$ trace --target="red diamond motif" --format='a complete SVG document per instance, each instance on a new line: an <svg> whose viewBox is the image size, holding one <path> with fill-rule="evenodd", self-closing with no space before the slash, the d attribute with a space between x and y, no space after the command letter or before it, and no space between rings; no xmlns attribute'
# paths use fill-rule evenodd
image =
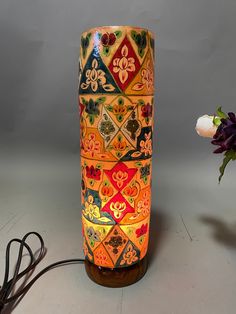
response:
<svg viewBox="0 0 236 314"><path fill-rule="evenodd" d="M135 211L136 210L132 207L131 206L122 195L119 191L101 210L101 211L108 212L113 218L117 223L119 223L127 213L134 213Z"/></svg>
<svg viewBox="0 0 236 314"><path fill-rule="evenodd" d="M120 191L129 183L134 176L137 171L137 169L135 168L128 168L124 163L120 162L119 162L110 170L104 170L105 174L108 176L110 181L117 190Z"/></svg>
<svg viewBox="0 0 236 314"><path fill-rule="evenodd" d="M140 63L130 42L126 36L114 55L109 65L110 72L111 72L117 83L122 90L125 90L126 88L137 74L140 68Z"/></svg>

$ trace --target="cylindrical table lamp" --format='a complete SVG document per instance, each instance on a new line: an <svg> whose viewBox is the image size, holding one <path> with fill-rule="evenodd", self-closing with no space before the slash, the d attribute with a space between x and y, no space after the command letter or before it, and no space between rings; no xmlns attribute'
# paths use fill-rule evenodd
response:
<svg viewBox="0 0 236 314"><path fill-rule="evenodd" d="M82 191L82 223L84 242L83 246L86 259L86 271L91 279L101 285L113 287L122 287L133 283L140 279L145 274L147 267L147 253L149 234L151 199L152 146L154 93L154 40L153 35L149 30L137 27L127 26L105 26L91 29L83 33L81 38L79 92L80 119Z"/></svg>

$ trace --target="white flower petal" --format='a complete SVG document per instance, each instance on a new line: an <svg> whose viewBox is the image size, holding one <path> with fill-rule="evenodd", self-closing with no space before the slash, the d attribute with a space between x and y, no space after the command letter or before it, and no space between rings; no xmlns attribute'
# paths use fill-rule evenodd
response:
<svg viewBox="0 0 236 314"><path fill-rule="evenodd" d="M198 119L196 125L196 131L198 134L199 135L203 137L213 138L213 137L216 132L217 128L218 127L214 125L213 120L214 117L213 116L205 115L199 118Z"/></svg>

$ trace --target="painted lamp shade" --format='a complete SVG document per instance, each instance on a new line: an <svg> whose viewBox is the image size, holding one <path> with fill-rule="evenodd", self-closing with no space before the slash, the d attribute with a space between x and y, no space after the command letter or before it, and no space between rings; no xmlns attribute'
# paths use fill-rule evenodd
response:
<svg viewBox="0 0 236 314"><path fill-rule="evenodd" d="M81 158L82 188L82 223L84 244L83 248L86 259L95 265L110 268L117 268L130 266L140 261L146 255L148 246L151 200L151 187L153 126L154 62L154 39L152 33L146 29L127 26L109 26L94 28L83 33L81 38L80 59L79 90Z"/></svg>

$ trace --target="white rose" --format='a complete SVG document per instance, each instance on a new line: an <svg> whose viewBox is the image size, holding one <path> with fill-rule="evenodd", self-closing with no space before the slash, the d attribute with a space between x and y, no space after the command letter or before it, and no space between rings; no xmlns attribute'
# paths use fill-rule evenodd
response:
<svg viewBox="0 0 236 314"><path fill-rule="evenodd" d="M200 136L205 137L213 138L214 134L216 133L217 127L213 122L213 120L214 116L205 115L199 118L198 119L196 125L196 131Z"/></svg>

